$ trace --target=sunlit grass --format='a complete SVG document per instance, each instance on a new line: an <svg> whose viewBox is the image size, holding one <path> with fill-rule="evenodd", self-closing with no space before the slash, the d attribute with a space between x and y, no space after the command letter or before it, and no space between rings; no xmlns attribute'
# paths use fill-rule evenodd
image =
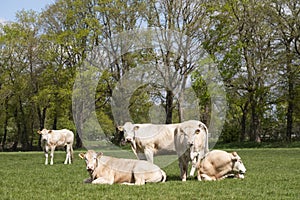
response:
<svg viewBox="0 0 300 200"><path fill-rule="evenodd" d="M164 168L168 176L167 183L151 184L147 184L143 186L112 185L98 185L84 184L82 180L89 176L85 170L84 161L80 160L76 155L80 152L74 151L75 160L72 165L64 165L65 152L59 151L55 152L54 165L44 166L44 156L42 152L0 153L0 199L109 199L216 199L299 199L300 195L300 148L293 148L291 149L235 149L242 158L247 169L245 180L228 179L220 181L210 182L199 182L195 179L189 178L187 182L181 182L179 176L179 170L177 161L176 161Z"/></svg>

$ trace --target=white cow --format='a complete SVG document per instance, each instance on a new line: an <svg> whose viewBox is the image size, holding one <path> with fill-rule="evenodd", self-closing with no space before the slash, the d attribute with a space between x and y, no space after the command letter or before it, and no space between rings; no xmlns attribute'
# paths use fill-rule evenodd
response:
<svg viewBox="0 0 300 200"><path fill-rule="evenodd" d="M125 141L130 142L132 150L138 159L142 160L146 160L153 163L153 157L157 152L162 151L175 151L174 142L174 131L178 124L133 124L130 122L126 122L123 126L119 126L118 129L124 132Z"/></svg>
<svg viewBox="0 0 300 200"><path fill-rule="evenodd" d="M175 130L175 135L174 140L176 151L177 152L182 181L186 181L189 161L192 161L192 166L190 176L193 176L196 169L197 162L204 157L205 154L209 151L208 144L208 130L206 126L202 122L195 120L191 120L182 123L178 125L178 126Z"/></svg>
<svg viewBox="0 0 300 200"><path fill-rule="evenodd" d="M53 161L54 153L56 147L62 147L66 146L66 158L64 162L64 164L71 164L71 161L73 157L73 149L74 133L71 131L66 129L58 130L50 130L44 129L42 131L38 131L38 134L42 135L41 136L41 143L42 143L46 159L45 160L45 165L49 164L48 163L48 155L49 147L51 151L50 156L50 165L53 165Z"/></svg>
<svg viewBox="0 0 300 200"><path fill-rule="evenodd" d="M213 150L208 153L201 161L197 163L198 176L198 180L216 180L223 179L227 177L233 177L243 179L246 171L246 169L239 155L235 152L229 153L225 151L219 150Z"/></svg>
<svg viewBox="0 0 300 200"><path fill-rule="evenodd" d="M90 175L90 178L84 180L85 183L102 184L111 184L118 183L132 185L144 185L145 183L149 183L166 182L166 173L157 166L147 161L130 159L114 158L115 157L104 156L102 152L98 153L92 150L89 150L85 153L80 153L78 156L85 160L86 164L86 168Z"/></svg>

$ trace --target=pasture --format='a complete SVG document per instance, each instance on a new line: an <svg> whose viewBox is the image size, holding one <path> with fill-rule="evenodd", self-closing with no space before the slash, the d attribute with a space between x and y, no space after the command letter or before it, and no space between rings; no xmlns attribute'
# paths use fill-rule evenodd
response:
<svg viewBox="0 0 300 200"><path fill-rule="evenodd" d="M300 199L300 148L275 148L273 149L235 149L242 158L247 170L244 180L230 179L212 182L199 182L195 179L189 178L187 182L181 182L179 176L178 162L176 161L164 168L168 177L166 183L152 184L147 184L143 186L111 185L100 185L84 184L83 179L87 178L88 174L85 170L85 163L78 156L79 151L74 152L75 159L73 165L64 165L65 153L62 151L55 151L54 166L44 165L44 156L43 152L10 152L0 153L0 199L28 199L32 200L37 199L73 199L151 199L259 199Z"/></svg>

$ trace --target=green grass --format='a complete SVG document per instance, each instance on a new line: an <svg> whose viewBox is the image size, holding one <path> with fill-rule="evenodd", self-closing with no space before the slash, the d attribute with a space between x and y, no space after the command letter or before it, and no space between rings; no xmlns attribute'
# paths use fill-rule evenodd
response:
<svg viewBox="0 0 300 200"><path fill-rule="evenodd" d="M77 157L78 152L74 152L75 160L73 165L64 165L63 163L65 156L64 152L59 151L55 152L54 166L44 166L44 156L42 152L30 152L0 153L0 199L28 199L32 200L37 199L73 199L163 199L248 199L300 199L300 148L280 149L264 148L266 149L235 149L242 158L247 169L245 180L229 179L212 182L199 182L194 179L190 179L186 182L181 182L179 178L179 169L176 161L164 168L168 176L167 183L151 184L147 184L143 186L111 185L100 185L84 184L82 180L88 177L85 167L84 161Z"/></svg>

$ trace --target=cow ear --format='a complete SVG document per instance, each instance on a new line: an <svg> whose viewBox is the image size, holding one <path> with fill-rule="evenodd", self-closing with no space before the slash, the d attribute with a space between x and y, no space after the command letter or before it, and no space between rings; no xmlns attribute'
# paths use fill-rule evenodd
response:
<svg viewBox="0 0 300 200"><path fill-rule="evenodd" d="M235 152L230 153L232 154L232 161L237 161L238 160L237 155L237 153Z"/></svg>
<svg viewBox="0 0 300 200"><path fill-rule="evenodd" d="M104 155L102 154L104 153L100 152L98 154L97 152L97 157L98 159Z"/></svg>
<svg viewBox="0 0 300 200"><path fill-rule="evenodd" d="M78 154L81 159L84 159L85 154L83 153L79 153L81 154Z"/></svg>
<svg viewBox="0 0 300 200"><path fill-rule="evenodd" d="M36 132L39 134L41 134L41 131L39 130Z"/></svg>
<svg viewBox="0 0 300 200"><path fill-rule="evenodd" d="M123 131L124 130L123 126L119 126L117 127L119 131Z"/></svg>
<svg viewBox="0 0 300 200"><path fill-rule="evenodd" d="M50 130L47 132L51 134L52 132L52 130Z"/></svg>
<svg viewBox="0 0 300 200"><path fill-rule="evenodd" d="M135 126L134 129L134 131L138 130L140 127L139 126Z"/></svg>

